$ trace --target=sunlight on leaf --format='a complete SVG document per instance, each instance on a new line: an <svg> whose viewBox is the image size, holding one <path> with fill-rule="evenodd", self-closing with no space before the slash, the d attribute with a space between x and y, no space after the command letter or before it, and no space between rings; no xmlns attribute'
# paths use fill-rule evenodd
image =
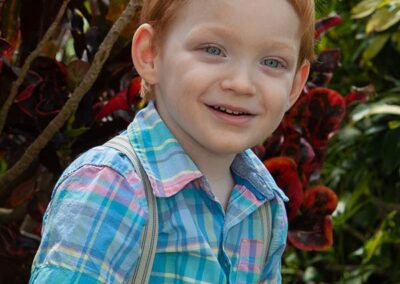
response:
<svg viewBox="0 0 400 284"><path fill-rule="evenodd" d="M351 9L353 10L350 11L352 12L352 17L356 19L365 17L370 15L375 11L378 6L380 2L380 0L364 0Z"/></svg>
<svg viewBox="0 0 400 284"><path fill-rule="evenodd" d="M382 104L378 105L374 105L368 108L366 108L354 113L351 119L355 122L359 121L368 117L372 115L382 114L395 115L400 115L400 106L395 105L391 105Z"/></svg>
<svg viewBox="0 0 400 284"><path fill-rule="evenodd" d="M375 57L382 49L390 38L390 34L380 34L380 35L373 37L370 41L368 45L368 48L364 51L362 56L364 61L368 61Z"/></svg>
<svg viewBox="0 0 400 284"><path fill-rule="evenodd" d="M367 33L376 32L381 32L386 30L392 26L400 21L400 7L394 8L396 9L390 9L385 7L381 9L380 9L375 13L373 15L366 25L366 31Z"/></svg>

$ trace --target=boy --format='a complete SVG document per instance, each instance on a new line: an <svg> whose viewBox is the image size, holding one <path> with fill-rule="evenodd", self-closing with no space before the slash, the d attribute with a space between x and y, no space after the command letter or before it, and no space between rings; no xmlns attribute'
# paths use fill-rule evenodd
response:
<svg viewBox="0 0 400 284"><path fill-rule="evenodd" d="M123 135L127 135L149 178L157 202L159 222L157 249L149 283L281 283L280 264L286 241L287 221L283 202L288 199L276 185L263 165L248 148L260 143L276 129L284 114L297 99L306 81L309 71L309 61L313 55L314 17L312 0L205 0L189 1L167 0L144 0L143 23L135 33L132 43L132 57L136 68L145 83L142 87L147 98L152 100L146 108L139 113ZM44 219L43 239L33 264L31 283L127 283L134 270L140 251L140 236L147 219L148 209L143 186L128 159L116 150L102 146L94 148L81 156L68 168L59 181ZM265 224L261 223L260 208L265 204L271 207L272 223L271 242L267 244L264 237Z"/></svg>

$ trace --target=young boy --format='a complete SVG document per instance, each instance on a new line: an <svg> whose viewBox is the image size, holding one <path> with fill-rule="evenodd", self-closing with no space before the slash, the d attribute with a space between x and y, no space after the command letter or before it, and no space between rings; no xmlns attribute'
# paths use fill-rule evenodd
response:
<svg viewBox="0 0 400 284"><path fill-rule="evenodd" d="M125 133L148 175L157 202L159 222L157 249L149 283L281 283L280 264L286 241L287 222L284 204L287 198L276 185L267 170L249 149L264 140L276 129L284 114L297 99L306 81L309 71L309 61L313 56L314 16L314 0L203 0L187 1L169 0L144 0L143 23L135 33L132 44L132 57L136 68L145 83L143 87L146 97L152 100L136 117ZM101 145L82 155L67 169L58 182L44 220L43 239L33 264L31 283L127 283L133 273L140 253L141 233L148 217L148 207L142 184L127 157L113 149ZM271 207L272 220L271 243L265 241L266 225L261 222L260 208L266 204Z"/></svg>

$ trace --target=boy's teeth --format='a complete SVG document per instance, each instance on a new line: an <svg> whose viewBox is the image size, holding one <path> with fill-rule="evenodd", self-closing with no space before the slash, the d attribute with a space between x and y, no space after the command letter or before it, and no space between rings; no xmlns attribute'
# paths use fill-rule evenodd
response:
<svg viewBox="0 0 400 284"><path fill-rule="evenodd" d="M213 108L220 111L225 112L229 114L238 115L243 115L246 113L241 112L231 111L233 110L227 109L223 107L214 106Z"/></svg>

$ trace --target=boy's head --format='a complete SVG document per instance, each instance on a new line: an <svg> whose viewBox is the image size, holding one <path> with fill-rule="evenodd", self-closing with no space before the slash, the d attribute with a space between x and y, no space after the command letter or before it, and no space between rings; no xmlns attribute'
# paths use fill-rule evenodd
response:
<svg viewBox="0 0 400 284"><path fill-rule="evenodd" d="M207 151L208 155L234 154L263 141L277 128L284 114L297 99L306 81L309 70L309 61L313 56L313 36L314 27L313 4L312 0L177 0L148 0L144 6L142 24L135 33L132 43L132 58L138 72L151 88L150 94L154 96L159 114L168 127L185 149L197 149L196 153Z"/></svg>
<svg viewBox="0 0 400 284"><path fill-rule="evenodd" d="M162 47L162 42L164 37L167 33L168 29L179 11L189 0L144 0L142 9L140 23L150 23L154 29L154 35L156 48ZM315 17L315 7L314 0L284 0L289 2L292 5L300 19L301 25L300 31L301 33L301 46L298 61L299 65L305 60L312 61L315 55L314 52ZM144 81L142 81L142 95L147 99L153 99L154 97L151 92L151 87Z"/></svg>

